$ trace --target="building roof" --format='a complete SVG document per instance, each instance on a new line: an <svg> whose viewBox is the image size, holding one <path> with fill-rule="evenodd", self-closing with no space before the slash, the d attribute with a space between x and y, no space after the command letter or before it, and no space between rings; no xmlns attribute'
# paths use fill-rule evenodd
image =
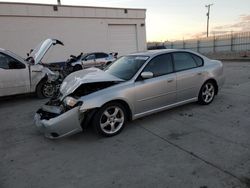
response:
<svg viewBox="0 0 250 188"><path fill-rule="evenodd" d="M110 18L117 19L115 18L124 19L145 19L146 15L146 9L121 8L105 7L80 6L67 5L49 4L22 3L4 2L0 2L0 16L9 16L38 17L65 17L88 18Z"/></svg>
<svg viewBox="0 0 250 188"><path fill-rule="evenodd" d="M48 4L38 3L34 3L18 2L6 2L2 1L1 0L0 5L3 4L20 5L24 5L41 6L52 6L56 5L61 7L65 7L82 8L93 8L110 9L119 9L136 10L142 10L146 11L146 9L144 8L134 8L118 7L106 7L96 6L92 6L76 5L69 5L59 4L61 5L55 4Z"/></svg>

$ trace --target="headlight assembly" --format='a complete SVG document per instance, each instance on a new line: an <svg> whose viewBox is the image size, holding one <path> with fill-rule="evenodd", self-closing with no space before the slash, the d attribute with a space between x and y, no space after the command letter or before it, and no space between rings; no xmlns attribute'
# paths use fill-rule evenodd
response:
<svg viewBox="0 0 250 188"><path fill-rule="evenodd" d="M73 98L74 97L66 97L64 100L64 102L67 106L72 107L73 107L77 104L78 100Z"/></svg>

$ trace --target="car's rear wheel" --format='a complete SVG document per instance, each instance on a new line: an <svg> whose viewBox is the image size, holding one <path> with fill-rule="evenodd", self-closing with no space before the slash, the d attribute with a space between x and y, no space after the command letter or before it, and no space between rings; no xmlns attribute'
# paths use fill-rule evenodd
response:
<svg viewBox="0 0 250 188"><path fill-rule="evenodd" d="M205 83L204 83L200 90L198 100L200 104L207 105L209 104L214 100L215 94L216 89L214 83L209 81Z"/></svg>
<svg viewBox="0 0 250 188"><path fill-rule="evenodd" d="M109 103L103 106L95 115L93 119L93 124L97 132L102 135L108 137L116 135L120 133L124 127L124 123L125 124L127 120L127 116L126 109L119 103L113 102L115 103Z"/></svg>

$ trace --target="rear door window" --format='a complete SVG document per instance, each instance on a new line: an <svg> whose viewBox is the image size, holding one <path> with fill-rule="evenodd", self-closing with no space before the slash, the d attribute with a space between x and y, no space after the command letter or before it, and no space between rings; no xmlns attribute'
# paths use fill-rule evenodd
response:
<svg viewBox="0 0 250 188"><path fill-rule="evenodd" d="M203 64L203 59L200 57L194 54L191 54L191 55L195 61L197 65L198 66L202 66Z"/></svg>
<svg viewBox="0 0 250 188"><path fill-rule="evenodd" d="M195 68L198 66L194 58L192 57L190 53L183 52L179 52L177 53L173 53L173 57L174 61L175 71L179 71Z"/></svg>

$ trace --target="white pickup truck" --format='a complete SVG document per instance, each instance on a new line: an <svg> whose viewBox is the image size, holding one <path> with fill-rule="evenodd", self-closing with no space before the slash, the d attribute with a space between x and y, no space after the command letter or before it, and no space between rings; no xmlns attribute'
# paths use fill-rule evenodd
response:
<svg viewBox="0 0 250 188"><path fill-rule="evenodd" d="M51 97L54 91L51 85L46 82L50 79L55 79L56 74L49 69L45 67L41 64L41 60L52 45L58 44L63 45L61 41L54 39L47 39L40 43L29 55L27 59L25 59L17 55L12 52L0 48L0 96L7 96L11 95L29 93L36 92L37 96L41 98L46 97Z"/></svg>

